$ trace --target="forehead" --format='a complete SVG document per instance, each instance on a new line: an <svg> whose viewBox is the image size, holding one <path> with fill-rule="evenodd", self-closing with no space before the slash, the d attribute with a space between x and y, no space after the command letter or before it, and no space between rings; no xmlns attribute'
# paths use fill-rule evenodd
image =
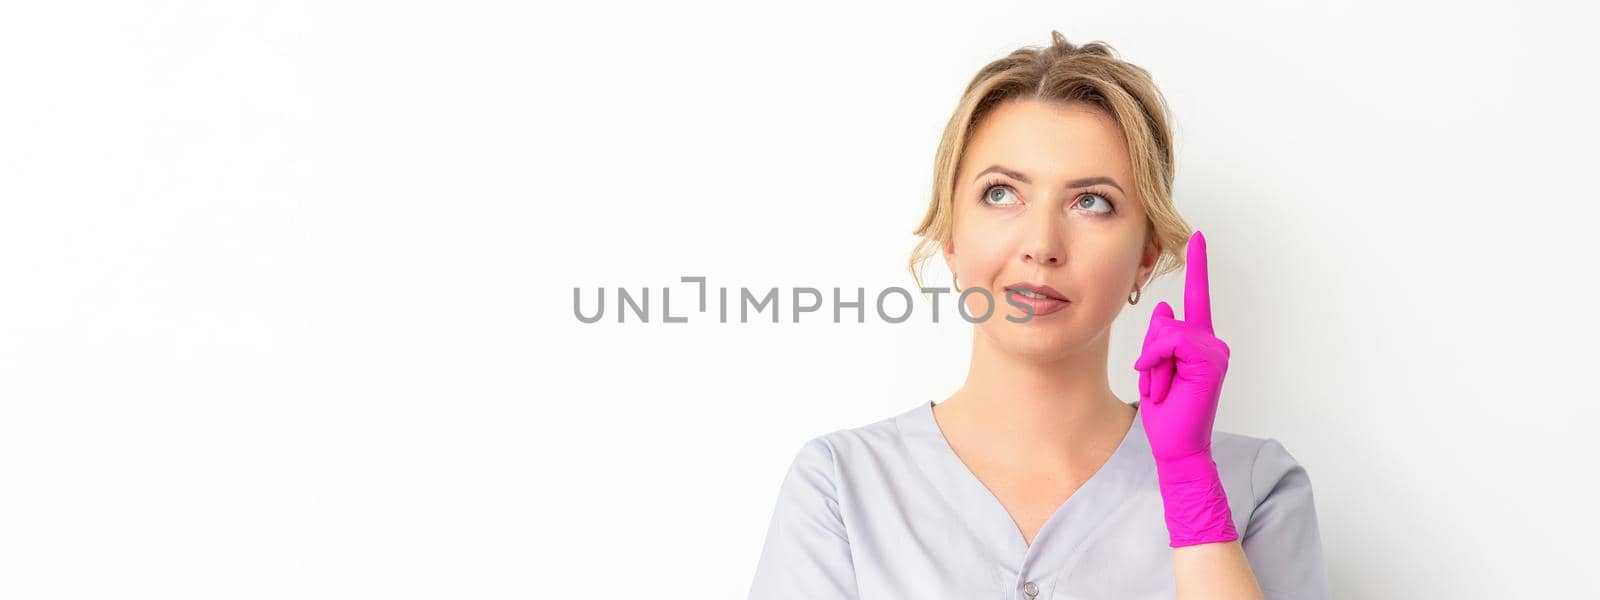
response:
<svg viewBox="0 0 1600 600"><path fill-rule="evenodd" d="M1037 178L1061 179L1092 175L1106 175L1114 178L1126 189L1131 189L1132 169L1123 133L1114 119L1099 109L1080 103L1064 104L1030 100L1007 101L993 108L978 124L970 139L959 170L963 174L972 173L997 163Z"/></svg>

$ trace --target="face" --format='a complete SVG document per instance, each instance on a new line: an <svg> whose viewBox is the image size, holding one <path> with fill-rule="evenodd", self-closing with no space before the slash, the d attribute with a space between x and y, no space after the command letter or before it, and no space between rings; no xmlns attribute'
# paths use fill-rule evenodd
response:
<svg viewBox="0 0 1600 600"><path fill-rule="evenodd" d="M994 314L976 325L1000 347L1017 354L1046 359L1076 353L1104 339L1138 281L1142 285L1160 255L1147 230L1147 218L1135 188L1131 163L1121 129L1110 116L1085 104L1052 104L1034 100L1004 102L985 116L971 136L956 177L952 239L944 245L944 256L963 289L986 287L994 301ZM1007 290L1018 283L1051 287L1068 301L1051 314L1036 314L1027 323L1013 323L1004 316L1022 317L1028 313L1007 299L1020 303L1028 300ZM976 290L965 302L969 316L981 317L990 305Z"/></svg>

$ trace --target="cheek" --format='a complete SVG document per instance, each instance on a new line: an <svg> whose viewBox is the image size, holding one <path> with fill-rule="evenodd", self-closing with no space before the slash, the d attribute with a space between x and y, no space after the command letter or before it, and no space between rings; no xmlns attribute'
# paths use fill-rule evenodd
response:
<svg viewBox="0 0 1600 600"><path fill-rule="evenodd" d="M1125 280L1132 281L1128 275L1130 271L1119 266L1114 266L1108 263L1102 263L1087 271L1085 275L1090 281L1091 289L1104 290L1108 297L1116 296Z"/></svg>
<svg viewBox="0 0 1600 600"><path fill-rule="evenodd" d="M969 229L968 233L956 236L956 268L962 287L977 286L991 287L994 277L998 276L1003 269L1010 255L1006 237L995 232L972 231Z"/></svg>
<svg viewBox="0 0 1600 600"><path fill-rule="evenodd" d="M1107 245L1091 255L1081 255L1086 259L1079 262L1079 272L1092 289L1104 291L1110 297L1130 292L1132 283L1135 279L1139 254L1138 249L1120 245Z"/></svg>

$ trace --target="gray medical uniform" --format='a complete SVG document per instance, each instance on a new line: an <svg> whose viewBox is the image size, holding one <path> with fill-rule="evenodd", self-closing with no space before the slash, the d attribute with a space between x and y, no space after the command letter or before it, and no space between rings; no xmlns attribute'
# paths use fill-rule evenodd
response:
<svg viewBox="0 0 1600 600"><path fill-rule="evenodd" d="M1167 599L1175 598L1173 560L1154 463L1139 414L1110 459L1051 515L1030 545L1001 503L959 458L940 431L929 400L899 415L860 427L835 431L813 438L800 447L782 483L749 594L752 600L787 599L992 599L996 600ZM1325 599L1330 597L1309 475L1277 440L1214 431L1212 449L1241 542L1259 585L1270 599Z"/></svg>

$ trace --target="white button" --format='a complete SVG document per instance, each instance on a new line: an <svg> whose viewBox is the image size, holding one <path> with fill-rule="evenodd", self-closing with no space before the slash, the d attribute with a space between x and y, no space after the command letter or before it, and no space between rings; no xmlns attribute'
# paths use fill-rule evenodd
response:
<svg viewBox="0 0 1600 600"><path fill-rule="evenodd" d="M1036 597L1038 593L1038 586L1034 582L1030 581L1024 584L1023 589L1024 593L1030 598Z"/></svg>

